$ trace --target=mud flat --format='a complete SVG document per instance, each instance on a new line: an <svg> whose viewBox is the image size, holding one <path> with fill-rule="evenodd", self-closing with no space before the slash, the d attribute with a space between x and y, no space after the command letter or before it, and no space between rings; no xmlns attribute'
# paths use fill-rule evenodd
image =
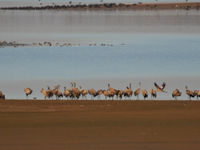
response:
<svg viewBox="0 0 200 150"><path fill-rule="evenodd" d="M54 100L50 101L38 100L0 100L0 149L13 150L23 150L27 149L31 150L35 149L40 150L49 150L53 149L62 150L67 149L74 150L83 149L87 150L102 149L114 150L129 149L138 149L142 150L151 149L158 150L162 149L166 150L171 149L173 150L178 149L186 150L193 149L198 149L200 146L200 108L200 101L158 101L160 100L152 101L149 100L145 101L107 101L97 100L93 101L91 100L87 101L83 100L75 101L58 101Z"/></svg>
<svg viewBox="0 0 200 150"><path fill-rule="evenodd" d="M51 9L60 10L103 10L108 9L125 10L129 9L136 10L144 10L169 9L187 9L185 10L194 9L200 9L200 2L182 2L164 3L144 3L141 2L137 3L118 3L120 4L115 3L111 3L95 4L84 4L66 5L54 5L36 6L32 6L6 7L1 7L0 9L10 10L8 9L15 10L47 10Z"/></svg>

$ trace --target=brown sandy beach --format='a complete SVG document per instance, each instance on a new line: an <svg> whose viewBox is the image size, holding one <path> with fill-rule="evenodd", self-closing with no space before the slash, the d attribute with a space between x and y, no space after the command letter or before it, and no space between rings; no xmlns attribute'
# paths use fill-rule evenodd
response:
<svg viewBox="0 0 200 150"><path fill-rule="evenodd" d="M67 5L69 4L63 5L51 5L39 6L35 6L9 7L4 7L0 8L0 9L4 9L23 10L46 10L50 9L67 10L107 10L105 9L114 10L125 10L129 9L134 10L154 10L159 9L157 10L164 9L187 9L185 10L194 9L200 9L200 2L181 2L161 3L155 2L157 3L143 3L139 2L141 3L118 3L120 4L112 3L94 4L83 4Z"/></svg>
<svg viewBox="0 0 200 150"><path fill-rule="evenodd" d="M113 150L130 149L144 150L149 149L155 150L158 149L169 150L167 149L175 150L179 149L183 150L194 149L198 149L200 146L200 101L160 101L158 100L154 101L148 100L144 101L140 100L136 101L113 101L91 100L87 101L83 100L75 101L51 100L53 101L35 100L0 100L0 149L13 150L23 150L27 149L31 150L35 149L40 150L49 150L53 149L62 150L66 149L75 150L86 149L84 150L105 149Z"/></svg>

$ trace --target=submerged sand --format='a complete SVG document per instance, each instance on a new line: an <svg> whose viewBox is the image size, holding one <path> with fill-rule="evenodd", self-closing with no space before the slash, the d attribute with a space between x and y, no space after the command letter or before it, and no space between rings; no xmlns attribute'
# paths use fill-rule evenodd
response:
<svg viewBox="0 0 200 150"><path fill-rule="evenodd" d="M13 150L24 150L28 149L31 150L35 149L40 150L64 150L68 149L73 150L84 150L105 149L112 150L131 149L147 150L145 149L161 150L173 150L182 149L180 150L197 149L200 147L200 101L158 101L160 100L153 101L149 100L145 101L137 100L139 101L103 101L91 100L87 101L83 100L75 101L58 101L54 100L50 101L38 100L0 100L0 149Z"/></svg>

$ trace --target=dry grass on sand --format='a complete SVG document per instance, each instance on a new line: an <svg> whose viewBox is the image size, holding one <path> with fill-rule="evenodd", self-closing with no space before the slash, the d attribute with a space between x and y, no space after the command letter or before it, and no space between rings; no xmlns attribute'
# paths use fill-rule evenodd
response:
<svg viewBox="0 0 200 150"><path fill-rule="evenodd" d="M140 150L188 150L200 148L200 101L117 101L62 101L22 100L0 100L0 150L73 150L119 150L126 149L131 150L135 149Z"/></svg>

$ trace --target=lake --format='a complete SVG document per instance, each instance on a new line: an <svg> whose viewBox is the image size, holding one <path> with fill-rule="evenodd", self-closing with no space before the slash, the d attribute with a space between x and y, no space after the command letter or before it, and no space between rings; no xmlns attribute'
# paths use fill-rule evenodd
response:
<svg viewBox="0 0 200 150"><path fill-rule="evenodd" d="M173 89L178 88L183 92L182 100L187 98L184 87L186 84L191 89L200 89L200 72L199 68L200 62L200 11L196 10L183 10L141 11L46 11L34 11L0 10L0 41L14 41L24 43L28 43L49 41L53 43L60 42L65 42L74 44L76 46L58 47L39 47L35 46L19 47L15 48L11 47L0 48L0 89L6 94L7 98L25 98L23 88L27 86L35 90L31 97L43 98L40 92L42 87L46 88L48 84L52 87L60 83L62 91L64 86L70 87L70 82L75 81L84 88L101 88L106 89L109 82L114 88L123 89L131 82L134 90L138 88L138 83L142 81L142 89L152 89L154 80L160 84L166 80L168 94L159 94L158 99L171 99L171 93ZM102 47L102 43L109 44ZM91 44L96 44L96 46L88 46Z"/></svg>

